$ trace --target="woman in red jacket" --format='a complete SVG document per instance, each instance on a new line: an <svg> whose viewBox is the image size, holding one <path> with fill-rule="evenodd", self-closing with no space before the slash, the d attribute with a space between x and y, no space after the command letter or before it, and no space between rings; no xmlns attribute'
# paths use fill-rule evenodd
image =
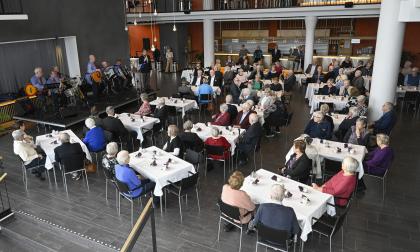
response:
<svg viewBox="0 0 420 252"><path fill-rule="evenodd" d="M216 160L227 159L228 159L230 154L230 150L231 144L227 141L225 137L221 136L220 135L219 129L215 128L217 127L212 127L211 130L211 137L207 138L204 144L206 145L213 146L220 146L224 148L224 156L214 155L209 155L209 157Z"/></svg>
<svg viewBox="0 0 420 252"><path fill-rule="evenodd" d="M225 126L229 126L231 121L229 112L228 111L228 105L226 104L221 104L220 107L220 113L217 114L212 116L213 121L212 124L214 125Z"/></svg>
<svg viewBox="0 0 420 252"><path fill-rule="evenodd" d="M356 179L356 171L359 165L358 161L351 157L345 157L342 163L342 170L327 181L324 185L320 186L314 183L312 184L313 188L317 190L325 193L330 194L336 197L335 204L340 206L344 206L347 204L348 200L355 189L357 177Z"/></svg>

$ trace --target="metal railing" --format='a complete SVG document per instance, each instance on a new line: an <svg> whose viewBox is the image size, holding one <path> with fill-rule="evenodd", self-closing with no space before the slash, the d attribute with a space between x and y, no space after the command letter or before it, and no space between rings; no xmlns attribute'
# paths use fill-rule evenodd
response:
<svg viewBox="0 0 420 252"><path fill-rule="evenodd" d="M23 14L23 8L22 1L20 0L0 0L0 15L21 14Z"/></svg>
<svg viewBox="0 0 420 252"><path fill-rule="evenodd" d="M381 4L381 0L214 0L212 10L231 10L254 9L282 8L301 7L330 6L342 6L349 3L352 5ZM203 6L194 5L194 0L159 0L161 1L153 0L126 0L126 13L152 13L156 11L158 13L182 12L197 11L204 11ZM173 2L175 6L172 5Z"/></svg>
<svg viewBox="0 0 420 252"><path fill-rule="evenodd" d="M155 218L154 213L153 202L153 198L150 198L144 208L132 229L123 246L120 251L123 252L128 252L132 251L133 248L136 243L138 238L148 221L150 216L150 222L151 226L152 236L153 252L157 252L156 239Z"/></svg>

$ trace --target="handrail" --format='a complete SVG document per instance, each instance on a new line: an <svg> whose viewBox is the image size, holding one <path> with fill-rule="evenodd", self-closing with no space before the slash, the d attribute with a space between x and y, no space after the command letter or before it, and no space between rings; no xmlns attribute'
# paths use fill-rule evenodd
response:
<svg viewBox="0 0 420 252"><path fill-rule="evenodd" d="M150 216L151 224L152 235L153 251L157 252L156 242L156 238L155 221L154 214L153 201L152 196L148 201L143 210L132 229L120 251L124 252L128 252L132 250L138 238L147 222Z"/></svg>

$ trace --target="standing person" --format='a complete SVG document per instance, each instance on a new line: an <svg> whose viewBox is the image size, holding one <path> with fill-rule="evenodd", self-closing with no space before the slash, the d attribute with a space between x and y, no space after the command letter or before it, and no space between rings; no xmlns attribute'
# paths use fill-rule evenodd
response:
<svg viewBox="0 0 420 252"><path fill-rule="evenodd" d="M142 50L142 54L139 59L140 69L141 79L141 83L143 90L147 92L148 91L150 90L150 84L149 86L150 78L151 64L151 60L149 55L147 55L147 51L148 50L144 49Z"/></svg>
<svg viewBox="0 0 420 252"><path fill-rule="evenodd" d="M256 62L260 61L263 57L263 53L260 47L261 46L257 46L257 47L253 54L254 60L254 62Z"/></svg>
<svg viewBox="0 0 420 252"><path fill-rule="evenodd" d="M273 63L278 61L281 57L282 56L281 53L280 49L279 49L277 44L273 50L272 48L272 61Z"/></svg>
<svg viewBox="0 0 420 252"><path fill-rule="evenodd" d="M165 72L167 73L171 72L172 67L173 63L173 60L174 56L171 48L168 48L166 51L166 65Z"/></svg>
<svg viewBox="0 0 420 252"><path fill-rule="evenodd" d="M158 61L159 63L160 61L161 53L159 49L158 48L155 48L154 52L153 50L153 58L155 62L155 66L157 70Z"/></svg>
<svg viewBox="0 0 420 252"><path fill-rule="evenodd" d="M94 82L91 76L92 73L98 71L100 72L100 70L97 66L96 63L96 59L95 55L89 55L89 61L87 65L87 71L85 75L85 79L86 81L90 86L92 90L94 98L94 102L95 101L98 99L99 95L99 83Z"/></svg>
<svg viewBox="0 0 420 252"><path fill-rule="evenodd" d="M243 43L241 46L241 49L239 51L239 58L242 58L247 57L247 56L250 52L249 51L245 46Z"/></svg>

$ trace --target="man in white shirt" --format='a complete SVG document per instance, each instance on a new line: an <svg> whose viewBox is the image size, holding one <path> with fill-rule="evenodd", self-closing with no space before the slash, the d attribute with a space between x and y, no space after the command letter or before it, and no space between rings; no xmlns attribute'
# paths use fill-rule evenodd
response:
<svg viewBox="0 0 420 252"><path fill-rule="evenodd" d="M191 83L191 85L199 86L199 85L203 83L203 80L202 75L203 71L200 69L198 69L197 72L197 76L194 77Z"/></svg>
<svg viewBox="0 0 420 252"><path fill-rule="evenodd" d="M26 170L37 166L41 166L36 169L33 169L33 173L42 180L45 180L45 177L43 175L43 168L44 170L43 164L45 163L45 159L42 155L37 153L36 147L33 143L29 143L25 141L25 137L24 133L20 130L16 130L12 132L12 134L14 141L13 146L15 154L19 156L24 163Z"/></svg>

